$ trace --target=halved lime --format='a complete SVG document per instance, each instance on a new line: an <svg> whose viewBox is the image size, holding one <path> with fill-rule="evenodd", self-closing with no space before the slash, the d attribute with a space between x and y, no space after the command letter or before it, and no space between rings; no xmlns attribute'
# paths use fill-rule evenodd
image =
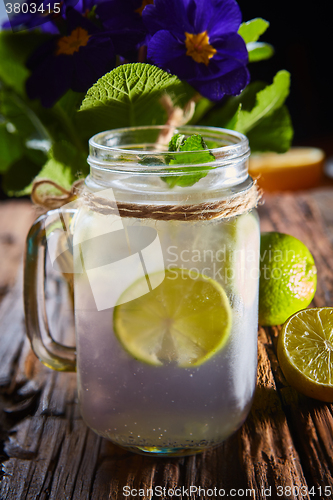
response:
<svg viewBox="0 0 333 500"><path fill-rule="evenodd" d="M280 366L288 383L307 396L328 402L333 402L333 308L329 307L322 308L311 308L302 310L290 317L284 325L279 335L277 351Z"/></svg>
<svg viewBox="0 0 333 500"><path fill-rule="evenodd" d="M160 366L171 363L184 367L198 366L210 358L224 346L230 333L232 317L231 309L228 299L224 290L216 281L198 273L192 273L184 269L173 269L165 272L165 278L160 285L146 295L147 277L141 278L128 288L120 298L119 302L114 311L114 332L125 350L135 358L151 365Z"/></svg>

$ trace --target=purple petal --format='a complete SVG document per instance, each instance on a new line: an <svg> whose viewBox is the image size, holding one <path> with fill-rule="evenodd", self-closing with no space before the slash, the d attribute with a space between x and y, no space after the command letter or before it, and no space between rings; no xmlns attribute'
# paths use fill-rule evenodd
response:
<svg viewBox="0 0 333 500"><path fill-rule="evenodd" d="M153 34L161 30L168 30L176 34L176 35L184 37L185 32L191 32L192 27L188 20L186 9L189 0L155 0L154 5L147 5L143 11L142 18L150 34Z"/></svg>
<svg viewBox="0 0 333 500"><path fill-rule="evenodd" d="M72 75L71 87L73 91L81 92L85 92L102 76L107 72L113 69L115 65L115 56L113 46L111 40L95 37L90 39L88 44L73 55L73 63L74 69Z"/></svg>
<svg viewBox="0 0 333 500"><path fill-rule="evenodd" d="M194 31L196 33L200 33L207 30L209 37L220 36L229 33L238 31L242 18L240 9L235 0L211 0L207 1L195 0L191 0L191 4L195 4Z"/></svg>
<svg viewBox="0 0 333 500"><path fill-rule="evenodd" d="M63 55L56 58L46 58L36 69L26 82L26 88L27 94L30 99L34 99L39 98L43 106L47 108L52 106L70 87L70 85L73 69L71 58Z"/></svg>
<svg viewBox="0 0 333 500"><path fill-rule="evenodd" d="M235 70L217 79L205 81L206 80L188 80L189 83L205 97L213 101L218 101L225 95L239 95L244 88L246 87L250 80L250 76L247 68L243 67Z"/></svg>
<svg viewBox="0 0 333 500"><path fill-rule="evenodd" d="M93 23L70 6L66 11L66 17L68 21L67 27L68 33L69 35L75 28L80 27L87 30L89 34L98 32L101 30L97 27L96 27L94 23Z"/></svg>
<svg viewBox="0 0 333 500"><path fill-rule="evenodd" d="M177 75L180 79L187 79L194 75L196 71L196 67L197 63L190 57L186 56L186 50L185 45L172 35L169 31L161 30L154 35L149 42L147 54L148 59L161 68L172 73Z"/></svg>

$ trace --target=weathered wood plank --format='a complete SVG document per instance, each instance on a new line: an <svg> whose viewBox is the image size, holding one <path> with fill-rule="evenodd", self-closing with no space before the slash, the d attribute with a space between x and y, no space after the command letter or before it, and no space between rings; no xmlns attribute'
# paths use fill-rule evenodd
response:
<svg viewBox="0 0 333 500"><path fill-rule="evenodd" d="M1 203L0 218L0 300L9 290L15 283L18 269L22 260L22 256L27 233L36 216L36 210L32 203L26 200L16 201L12 200Z"/></svg>

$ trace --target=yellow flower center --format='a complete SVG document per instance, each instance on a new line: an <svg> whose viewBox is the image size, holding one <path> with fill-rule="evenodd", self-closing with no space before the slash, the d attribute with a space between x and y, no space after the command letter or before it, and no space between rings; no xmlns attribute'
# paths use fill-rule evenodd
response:
<svg viewBox="0 0 333 500"><path fill-rule="evenodd" d="M136 12L140 15L142 15L142 12L146 5L153 4L154 2L154 0L143 0L141 6L137 9L134 11Z"/></svg>
<svg viewBox="0 0 333 500"><path fill-rule="evenodd" d="M86 46L90 37L85 29L79 27L74 29L69 36L65 36L59 39L57 46L56 55L64 54L69 55L73 55L74 53L79 51L80 47Z"/></svg>
<svg viewBox="0 0 333 500"><path fill-rule="evenodd" d="M217 51L213 46L209 44L209 38L206 30L204 32L197 34L193 34L185 32L186 39L185 43L187 50L186 55L191 56L193 60L199 63L203 63L207 66L209 62L209 59L211 59Z"/></svg>

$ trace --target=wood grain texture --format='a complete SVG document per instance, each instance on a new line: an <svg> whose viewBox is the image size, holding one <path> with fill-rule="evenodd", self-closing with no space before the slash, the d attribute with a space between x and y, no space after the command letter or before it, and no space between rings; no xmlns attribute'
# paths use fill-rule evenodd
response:
<svg viewBox="0 0 333 500"><path fill-rule="evenodd" d="M0 219L0 300L9 290L15 283L18 268L21 263L26 236L30 226L36 217L36 210L30 202L25 200L13 201L1 202Z"/></svg>
<svg viewBox="0 0 333 500"><path fill-rule="evenodd" d="M232 488L245 490L244 497L260 499L273 498L306 499L329 498L318 490L328 485L333 489L333 405L317 402L299 394L287 384L279 368L276 356L276 342L279 328L260 328L258 344L258 386L250 415L239 431L218 447L193 457L157 459L132 454L95 435L82 421L77 405L76 374L55 373L42 365L33 355L25 336L21 294L22 284L18 281L3 299L0 312L0 458L2 465L0 476L0 500L46 499L59 500L86 500L124 499L124 486L147 491L141 498L172 498L167 490L179 487L185 488L182 498L205 498L194 490L190 496L190 487L224 489L228 495ZM297 236L309 247L314 256L318 270L319 282L314 304L320 306L333 304L333 235L328 220L333 196L333 190L327 188L323 197L320 192L267 196L260 210L262 231L277 230ZM55 318L63 317L68 322L68 310L62 310L64 304L51 298L60 291L57 284L50 292L48 315ZM11 235L11 217L19 218L23 207L14 212L0 205L0 222L5 209L7 234ZM4 283L12 284L21 254L6 276ZM23 214L19 231L26 233L31 220ZM149 490L157 486L167 489L165 495L154 497ZM279 487L295 487L291 494L278 497ZM1 264L6 269L6 257L11 263L13 258L6 253ZM311 487L315 488L315 496L306 493Z"/></svg>

